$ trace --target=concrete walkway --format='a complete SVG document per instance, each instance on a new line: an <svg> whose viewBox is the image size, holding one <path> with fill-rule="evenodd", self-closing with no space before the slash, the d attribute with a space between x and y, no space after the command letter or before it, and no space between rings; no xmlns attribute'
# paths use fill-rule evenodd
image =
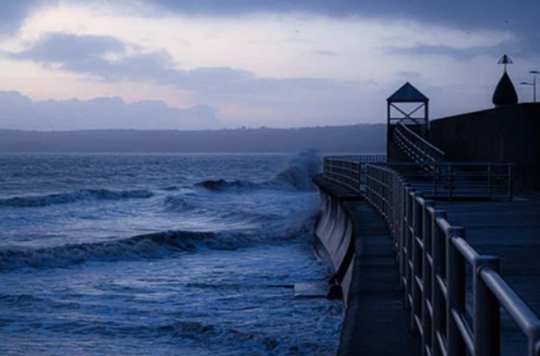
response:
<svg viewBox="0 0 540 356"><path fill-rule="evenodd" d="M351 288L349 294L349 303L344 320L338 356L386 356L390 355L403 356L415 356L420 355L420 341L419 336L409 333L408 313L403 307L403 294L398 289L398 270L392 247L392 240L384 223L371 207L358 196L334 184L318 181L339 197L354 223L355 233L355 246L356 254Z"/></svg>

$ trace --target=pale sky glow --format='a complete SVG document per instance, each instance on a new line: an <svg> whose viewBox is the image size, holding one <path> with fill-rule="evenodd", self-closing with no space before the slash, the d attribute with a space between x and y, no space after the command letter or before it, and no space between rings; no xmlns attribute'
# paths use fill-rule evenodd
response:
<svg viewBox="0 0 540 356"><path fill-rule="evenodd" d="M531 48L531 26L540 26L527 23L522 29L516 23L519 12L510 20L493 10L504 21L492 24L487 20L477 27L464 25L457 16L453 26L451 20L437 20L438 10L432 7L433 19L428 21L405 13L397 16L374 15L351 3L351 16L336 16L328 11L324 1L313 2L321 7L289 10L241 6L224 9L219 3L209 1L207 8L185 1L188 14L184 12L183 1L143 0L137 5L128 6L122 1L79 1L45 2L38 0L22 0L21 5L0 5L0 21L11 25L0 36L0 128L49 130L100 128L120 128L191 129L248 126L290 127L385 122L386 98L408 80L431 99L432 118L491 107L491 96L503 69L495 63L504 54L509 54L516 64L508 67L522 101L531 101L530 88L518 86L520 81L529 80L528 70L540 70L540 48ZM119 112L132 118L117 121L109 114L106 125L96 110L71 121L64 101L76 98L83 107L86 100L121 97L103 110ZM160 105L149 105L139 114L128 105L149 101L160 102ZM37 112L40 102L54 100L55 110ZM13 97L3 100L1 96L10 91L28 99L15 103Z"/></svg>

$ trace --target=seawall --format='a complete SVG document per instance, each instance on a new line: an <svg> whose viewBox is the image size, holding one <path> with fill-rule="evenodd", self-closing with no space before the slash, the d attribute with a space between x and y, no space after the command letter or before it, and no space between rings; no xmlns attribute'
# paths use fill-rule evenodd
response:
<svg viewBox="0 0 540 356"><path fill-rule="evenodd" d="M339 187L334 187L331 190L331 186L325 183L322 177L318 176L313 180L319 189L320 195L320 216L315 226L316 244L316 249L319 255L323 256L331 262L335 273L330 282L330 296L335 297L343 297L345 304L347 305L355 256L355 247L354 234L355 232L351 215L343 201L349 199L355 199L355 196L349 196L346 191Z"/></svg>
<svg viewBox="0 0 540 356"><path fill-rule="evenodd" d="M320 175L313 179L319 189L321 198L321 215L316 224L315 232L320 248L332 263L336 272L332 283L341 285L345 307L345 313L340 340L338 356L384 356L391 355L415 356L420 354L418 338L407 332L409 328L407 311L403 307L402 294L399 289L399 278L393 250L393 243L386 226L381 219L362 197L326 180Z"/></svg>

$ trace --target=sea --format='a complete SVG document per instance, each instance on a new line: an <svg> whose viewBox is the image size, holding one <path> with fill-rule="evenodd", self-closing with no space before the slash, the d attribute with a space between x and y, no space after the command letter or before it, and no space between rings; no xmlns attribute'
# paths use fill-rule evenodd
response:
<svg viewBox="0 0 540 356"><path fill-rule="evenodd" d="M293 154L0 154L0 355L188 355L334 355L337 349L343 314L342 302L295 294L295 286L325 284L331 273L328 262L317 259L312 249L314 224L319 208L318 195L310 179L320 169L321 159L315 151L305 151Z"/></svg>

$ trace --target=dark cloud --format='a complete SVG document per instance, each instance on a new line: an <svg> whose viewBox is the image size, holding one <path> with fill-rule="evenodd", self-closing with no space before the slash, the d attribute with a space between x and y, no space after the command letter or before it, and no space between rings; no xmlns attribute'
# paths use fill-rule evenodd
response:
<svg viewBox="0 0 540 356"><path fill-rule="evenodd" d="M257 12L276 13L298 12L338 18L353 17L388 19L411 20L430 25L438 25L466 30L490 30L507 31L515 33L520 37L521 44L510 49L524 53L540 54L540 21L538 17L540 13L540 0L522 0L518 2L506 0L455 0L451 1L399 0L382 1L372 0L277 0L273 1L261 0L210 0L206 1L194 0L142 0L147 3L155 5L162 9L187 14L194 14L220 16L242 15Z"/></svg>
<svg viewBox="0 0 540 356"><path fill-rule="evenodd" d="M487 55L496 58L505 52L506 46L502 45L486 47L457 48L449 46L441 45L434 46L428 45L421 45L407 48L390 47L385 49L385 54L398 55L425 56L439 56L452 57L461 60L468 60L478 56Z"/></svg>
<svg viewBox="0 0 540 356"><path fill-rule="evenodd" d="M61 101L51 100L35 102L18 92L0 92L0 116L1 128L15 129L48 130L101 129L115 129L119 128L132 129L192 129L215 128L220 126L217 117L217 108L205 105L199 105L184 109L173 108L160 101L141 101L130 104L119 98L97 98L92 100L84 101L74 99Z"/></svg>
<svg viewBox="0 0 540 356"><path fill-rule="evenodd" d="M139 81L172 86L178 88L214 94L229 95L241 94L256 95L264 94L287 95L297 92L333 90L340 88L340 84L331 80L312 78L296 78L286 79L258 78L254 73L239 69L223 67L201 68L190 70L179 69L177 65L166 52L157 52L127 55L126 51L128 46L113 37L105 36L81 36L62 34L49 34L30 49L16 53L7 54L10 58L34 61L45 65L80 74L90 75L100 80L113 82L120 81Z"/></svg>
<svg viewBox="0 0 540 356"><path fill-rule="evenodd" d="M112 53L123 53L126 49L124 43L112 37L104 36L78 36L59 33L49 34L29 50L20 53L13 56L22 59L28 59L45 62L65 62L78 63L102 58L105 54Z"/></svg>
<svg viewBox="0 0 540 356"><path fill-rule="evenodd" d="M449 24L465 28L488 27L502 29L516 27L520 28L527 24L537 26L537 18L540 8L540 3L536 0L522 0L518 3L506 0L465 0L443 1L410 0L405 2L400 0L383 1L369 0L277 0L273 1L263 0L209 0L205 1L195 0L142 0L146 2L173 11L192 14L221 15L227 15L244 14L256 12L296 12L316 14L333 17L349 17L353 16L387 18L415 19L421 22Z"/></svg>
<svg viewBox="0 0 540 356"><path fill-rule="evenodd" d="M31 10L33 8L41 1L39 0L20 0L16 1L0 1L0 34L10 34L17 31L17 30Z"/></svg>
<svg viewBox="0 0 540 356"><path fill-rule="evenodd" d="M518 2L506 0L455 0L451 1L399 0L380 1L372 0L257 0L139 0L139 3L149 4L163 13L176 13L206 16L236 16L257 13L303 13L338 18L354 17L386 19L412 20L431 25L438 25L467 30L492 30L507 31L518 34L520 43L508 49L525 54L540 54L540 22L537 17L540 12L540 0L522 0ZM56 0L6 0L0 2L0 34L14 33L30 12L40 6L55 4ZM108 0L109 4L124 4L123 9L139 7L130 0ZM65 0L65 2L82 3L84 0Z"/></svg>

